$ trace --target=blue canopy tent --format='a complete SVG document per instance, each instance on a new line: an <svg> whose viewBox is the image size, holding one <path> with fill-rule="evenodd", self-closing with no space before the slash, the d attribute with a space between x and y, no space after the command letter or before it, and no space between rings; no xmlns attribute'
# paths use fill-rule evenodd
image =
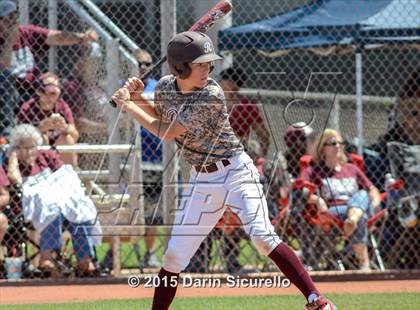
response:
<svg viewBox="0 0 420 310"><path fill-rule="evenodd" d="M249 24L229 28L219 31L218 44L219 50L229 50L254 49L268 56L273 57L283 55L291 50L302 49L325 55L333 53L350 51L355 52L356 69L357 125L359 141L363 141L362 70L362 49L377 48L394 45L420 45L420 0L314 0L309 4L289 12ZM359 153L363 146L359 144Z"/></svg>

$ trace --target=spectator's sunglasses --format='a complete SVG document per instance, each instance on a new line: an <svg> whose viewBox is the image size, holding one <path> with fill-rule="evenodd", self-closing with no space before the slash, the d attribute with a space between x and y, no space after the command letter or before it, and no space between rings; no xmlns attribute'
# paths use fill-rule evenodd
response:
<svg viewBox="0 0 420 310"><path fill-rule="evenodd" d="M335 147L340 146L340 147L345 145L346 143L343 141L330 141L332 142L328 142L323 145L326 146L333 146Z"/></svg>
<svg viewBox="0 0 420 310"><path fill-rule="evenodd" d="M138 64L139 68L144 67L142 66L147 67L148 67L152 65L152 62L148 62L138 61Z"/></svg>

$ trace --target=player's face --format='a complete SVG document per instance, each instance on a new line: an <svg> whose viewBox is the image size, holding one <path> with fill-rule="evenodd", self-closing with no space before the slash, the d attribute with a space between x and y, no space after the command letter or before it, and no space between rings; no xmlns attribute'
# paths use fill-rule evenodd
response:
<svg viewBox="0 0 420 310"><path fill-rule="evenodd" d="M191 73L188 79L192 87L193 88L197 88L199 89L204 87L207 83L210 71L210 64L209 62L207 63L196 63L190 64L191 69Z"/></svg>

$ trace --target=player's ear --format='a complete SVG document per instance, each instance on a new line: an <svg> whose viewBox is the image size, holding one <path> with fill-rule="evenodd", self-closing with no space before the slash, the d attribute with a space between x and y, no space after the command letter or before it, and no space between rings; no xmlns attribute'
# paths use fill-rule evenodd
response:
<svg viewBox="0 0 420 310"><path fill-rule="evenodd" d="M187 63L185 63L181 65L175 65L173 66L176 72L177 72L177 76L181 79L187 79L191 73L191 68L189 64Z"/></svg>
<svg viewBox="0 0 420 310"><path fill-rule="evenodd" d="M214 61L212 61L209 63L210 67L209 73L210 73L214 70L215 66Z"/></svg>

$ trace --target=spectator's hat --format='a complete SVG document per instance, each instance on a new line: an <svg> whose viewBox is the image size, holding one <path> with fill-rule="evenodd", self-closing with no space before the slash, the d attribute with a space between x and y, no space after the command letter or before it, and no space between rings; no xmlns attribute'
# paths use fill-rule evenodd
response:
<svg viewBox="0 0 420 310"><path fill-rule="evenodd" d="M13 1L5 0L0 0L0 18L1 18L5 17L14 12L17 12L17 8L15 3Z"/></svg>
<svg viewBox="0 0 420 310"><path fill-rule="evenodd" d="M42 74L39 78L38 85L38 89L43 92L46 93L57 91L57 89L60 89L60 81L58 76L50 72L49 72Z"/></svg>

